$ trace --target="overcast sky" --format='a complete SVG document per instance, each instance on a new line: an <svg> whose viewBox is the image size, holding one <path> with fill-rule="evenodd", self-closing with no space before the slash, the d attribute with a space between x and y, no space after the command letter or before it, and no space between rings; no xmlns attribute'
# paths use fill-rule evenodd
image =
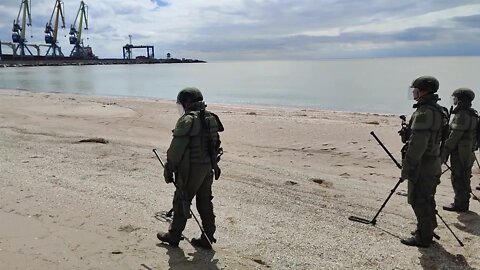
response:
<svg viewBox="0 0 480 270"><path fill-rule="evenodd" d="M451 56L480 55L480 1L456 0L275 0L85 0L89 11L89 29L85 32L84 43L90 45L99 57L122 57L122 47L129 42L128 35L132 35L132 44L137 45L155 45L156 58L164 58L167 52L178 58L195 58L209 61L261 59L266 60L384 57L415 56ZM33 26L28 29L28 43L44 44L44 28L51 15L55 0L31 0ZM10 42L12 23L17 16L21 0L0 0L0 40ZM68 29L75 19L80 1L64 0L64 7L67 28L60 31L59 44L65 54L69 54L72 48L68 41ZM7 48L3 46L4 53L8 53Z"/></svg>

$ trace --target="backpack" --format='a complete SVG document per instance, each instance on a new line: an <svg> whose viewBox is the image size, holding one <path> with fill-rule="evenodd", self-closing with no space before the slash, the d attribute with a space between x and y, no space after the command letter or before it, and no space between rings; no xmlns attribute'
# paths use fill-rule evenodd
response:
<svg viewBox="0 0 480 270"><path fill-rule="evenodd" d="M476 131L475 132L473 146L473 151L480 149L480 117L477 111L472 108L468 109L468 110L470 114L475 120L470 123L472 123L475 125L477 125L472 129Z"/></svg>
<svg viewBox="0 0 480 270"><path fill-rule="evenodd" d="M480 117L476 111L472 109L472 116L477 118L476 119L475 123L476 123L475 131L476 133L474 137L475 139L475 141L473 145L474 148L473 149L474 151L480 149Z"/></svg>
<svg viewBox="0 0 480 270"><path fill-rule="evenodd" d="M439 107L441 107L442 119L442 124L440 129L441 135L441 144L440 148L442 152L445 142L448 138L450 133L450 121L451 113L453 109L453 105L450 109L450 111L446 108L442 106Z"/></svg>

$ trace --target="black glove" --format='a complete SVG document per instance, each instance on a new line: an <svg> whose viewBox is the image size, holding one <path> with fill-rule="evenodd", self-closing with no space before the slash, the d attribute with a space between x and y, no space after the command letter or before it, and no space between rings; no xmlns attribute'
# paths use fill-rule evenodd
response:
<svg viewBox="0 0 480 270"><path fill-rule="evenodd" d="M173 171L169 169L168 162L166 165L165 163L164 172L164 179L166 183L172 183L174 180L173 174L174 175Z"/></svg>
<svg viewBox="0 0 480 270"><path fill-rule="evenodd" d="M400 179L403 183L403 181L408 179L410 175L410 167L408 163L407 163L405 159L403 159L402 162L401 174Z"/></svg>

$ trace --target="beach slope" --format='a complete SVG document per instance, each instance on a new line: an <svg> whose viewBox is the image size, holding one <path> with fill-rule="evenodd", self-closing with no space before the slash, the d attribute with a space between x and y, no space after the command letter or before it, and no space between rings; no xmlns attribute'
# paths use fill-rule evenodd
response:
<svg viewBox="0 0 480 270"><path fill-rule="evenodd" d="M284 108L237 106L210 104L207 108L220 116L226 129L221 138L225 153L221 159L222 176L213 186L218 241L212 251L196 250L188 240L201 234L193 218L188 222L180 248L172 248L156 240L157 231L167 231L170 219L164 214L171 208L174 186L164 183L162 169L151 149L156 148L164 158L178 114L174 101L85 96L55 93L38 93L14 90L0 90L0 269L475 269L480 268L480 202L471 200L471 212L459 214L442 211L441 206L451 202L453 195L448 173L443 174L436 196L439 212L466 246L462 248L441 221L436 232L442 238L428 249L407 247L400 243L400 238L409 236L416 223L413 212L406 201L406 183L401 184L377 219L376 226L352 222L347 217L354 215L370 219L374 216L398 180L400 171L369 133L373 130L399 161L401 144L398 134L400 119L396 116ZM474 167L472 186L479 183L479 167Z"/></svg>

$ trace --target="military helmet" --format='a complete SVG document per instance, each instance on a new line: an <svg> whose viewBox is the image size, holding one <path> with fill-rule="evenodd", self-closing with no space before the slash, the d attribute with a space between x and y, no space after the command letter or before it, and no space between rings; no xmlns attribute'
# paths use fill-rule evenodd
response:
<svg viewBox="0 0 480 270"><path fill-rule="evenodd" d="M475 96L474 92L471 89L467 88L457 88L452 94L452 96L456 97L460 100L465 101L470 101L470 102L474 100Z"/></svg>
<svg viewBox="0 0 480 270"><path fill-rule="evenodd" d="M414 88L418 88L419 90L423 90L428 92L430 93L434 93L438 91L439 87L439 81L435 78L431 76L423 76L419 77L413 81L411 87Z"/></svg>
<svg viewBox="0 0 480 270"><path fill-rule="evenodd" d="M192 87L187 87L180 91L177 96L177 103L187 103L185 102L191 103L199 101L203 101L203 96L201 92L198 88Z"/></svg>

